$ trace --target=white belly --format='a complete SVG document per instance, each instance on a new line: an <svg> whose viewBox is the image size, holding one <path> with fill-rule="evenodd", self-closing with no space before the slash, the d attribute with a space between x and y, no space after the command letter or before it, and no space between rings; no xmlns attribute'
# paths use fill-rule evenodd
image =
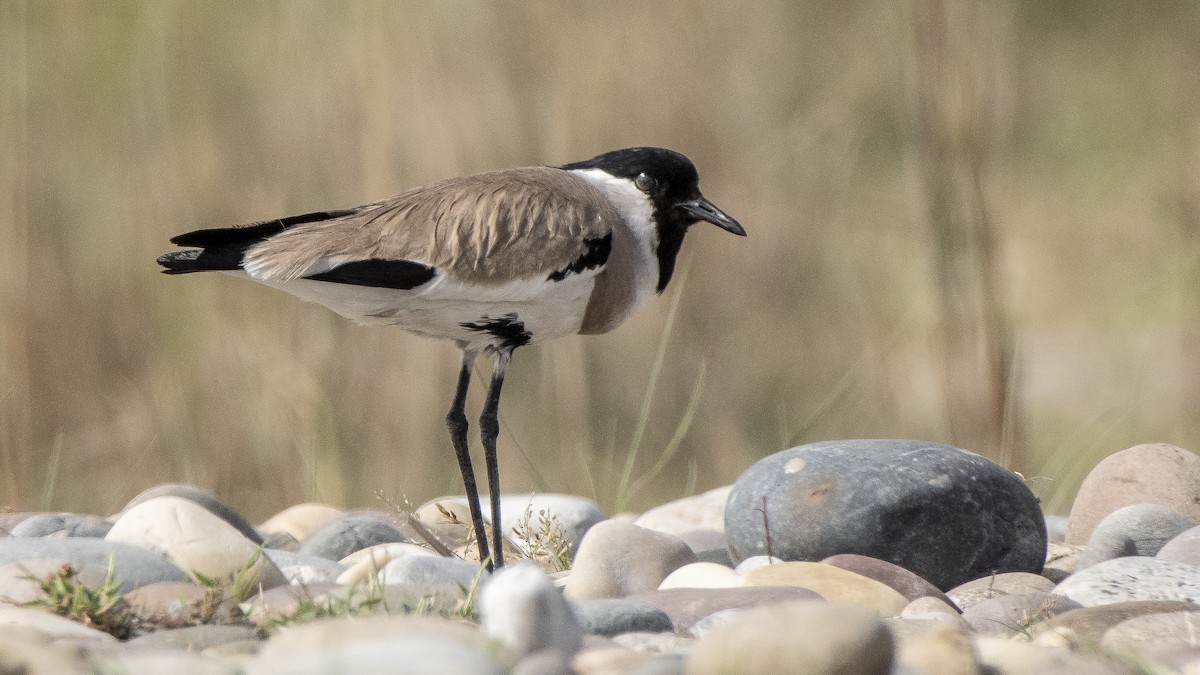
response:
<svg viewBox="0 0 1200 675"><path fill-rule="evenodd" d="M471 286L439 278L418 289L400 290L300 279L281 283L265 281L260 282L292 294L304 300L320 304L349 319L368 325L395 325L413 333L427 337L450 340L481 349L498 347L504 341L479 326L488 322L508 318L520 323L529 335L525 344L533 344L578 333L594 283L593 277L570 277L557 283L543 280L514 282L498 286Z"/></svg>

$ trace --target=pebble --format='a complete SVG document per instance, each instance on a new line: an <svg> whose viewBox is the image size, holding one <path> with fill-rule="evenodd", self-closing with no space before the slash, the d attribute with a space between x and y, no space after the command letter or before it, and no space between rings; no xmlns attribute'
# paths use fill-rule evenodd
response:
<svg viewBox="0 0 1200 675"><path fill-rule="evenodd" d="M982 672L1009 675L1134 675L1130 670L1120 669L1100 658L1080 655L1064 649L1053 649L1036 646L1020 641L989 637L978 637L973 640Z"/></svg>
<svg viewBox="0 0 1200 675"><path fill-rule="evenodd" d="M826 600L854 604L877 612L884 616L897 616L908 603L907 599L894 589L873 579L834 566L810 562L786 562L757 568L745 573L741 578L745 586L794 586L814 591Z"/></svg>
<svg viewBox="0 0 1200 675"><path fill-rule="evenodd" d="M670 573L659 585L658 589L681 588L721 588L741 585L743 580L732 568L709 562L696 562L681 567Z"/></svg>
<svg viewBox="0 0 1200 675"><path fill-rule="evenodd" d="M457 641L436 635L428 635L417 637L402 636L331 646L311 653L263 655L243 666L244 675L327 675L331 673L402 673L406 675L502 675L504 669L487 657L484 648L471 648Z"/></svg>
<svg viewBox="0 0 1200 675"><path fill-rule="evenodd" d="M427 585L448 584L459 585L469 588L476 584L484 573L478 563L456 558L446 558L435 556L406 556L391 560L379 571L377 577L380 582L389 585Z"/></svg>
<svg viewBox="0 0 1200 675"><path fill-rule="evenodd" d="M484 633L520 658L541 651L557 652L566 658L575 654L582 646L583 630L571 607L549 577L532 562L523 562L508 566L495 573L479 594L480 623ZM429 558L410 558L406 560L423 561Z"/></svg>
<svg viewBox="0 0 1200 675"><path fill-rule="evenodd" d="M444 497L426 502L414 512L414 516L437 538L451 548L463 547L474 540L474 532L469 508L464 497L460 500L453 497ZM488 529L490 534L490 522L485 517L485 524L489 524Z"/></svg>
<svg viewBox="0 0 1200 675"><path fill-rule="evenodd" d="M161 555L136 546L102 539L88 538L8 538L0 539L0 563L8 572L0 577L12 579L21 571L15 567L33 560L50 560L56 565L70 564L86 583L95 586L104 580L111 562L115 577L121 584L122 593L141 586L161 581L185 581L189 578L179 567ZM0 596L6 595L6 589L0 579Z"/></svg>
<svg viewBox="0 0 1200 675"><path fill-rule="evenodd" d="M946 595L956 606L965 611L972 605L985 600L1004 595L1049 592L1055 587L1054 583L1042 576L1028 573L1013 572L987 576L967 582L947 591Z"/></svg>
<svg viewBox="0 0 1200 675"><path fill-rule="evenodd" d="M105 540L133 545L164 555L183 570L221 581L229 581L238 576L248 561L255 560L246 573L255 584L267 588L288 583L287 577L262 553L259 545L243 536L241 532L193 500L175 496L161 496L142 501L126 509L113 525Z"/></svg>
<svg viewBox="0 0 1200 675"><path fill-rule="evenodd" d="M1057 584L1076 571L1083 551L1083 546L1050 542L1048 545L1047 560L1041 574L1053 583Z"/></svg>
<svg viewBox="0 0 1200 675"><path fill-rule="evenodd" d="M1190 675L1200 671L1200 647L1172 643L1168 644L1149 646L1141 652L1141 656L1148 665L1148 669L1155 673L1186 673Z"/></svg>
<svg viewBox="0 0 1200 675"><path fill-rule="evenodd" d="M397 528L390 524L368 515L358 514L351 514L327 523L312 533L303 543L299 552L303 554L335 561L340 560L360 550L376 545L390 543L407 542L409 538Z"/></svg>
<svg viewBox="0 0 1200 675"><path fill-rule="evenodd" d="M964 629L955 626L939 624L910 634L894 632L897 641L896 650L897 665L914 673L945 675L975 675L979 672L976 652L971 638Z"/></svg>
<svg viewBox="0 0 1200 675"><path fill-rule="evenodd" d="M170 625L183 625L191 620L208 594L208 588L189 582L159 582L143 586L128 593L125 597L131 608L141 617L154 619Z"/></svg>
<svg viewBox="0 0 1200 675"><path fill-rule="evenodd" d="M156 486L143 491L127 503L118 516L117 520L135 507L147 501L161 497L177 497L191 501L227 523L256 545L264 544L263 537L254 526L238 512L230 507L211 492L195 485L170 483Z"/></svg>
<svg viewBox="0 0 1200 675"><path fill-rule="evenodd" d="M604 646L586 649L574 657L569 670L553 672L553 675L565 675L569 673L577 673L581 675L613 675L634 672L650 659L647 655L619 645L611 644Z"/></svg>
<svg viewBox="0 0 1200 675"><path fill-rule="evenodd" d="M1192 646L1200 646L1200 612L1173 612L1146 615L1127 619L1106 631L1101 641L1101 646L1118 653L1140 652L1152 645L1163 645L1176 644Z"/></svg>
<svg viewBox="0 0 1200 675"><path fill-rule="evenodd" d="M55 643L49 636L33 627L18 625L7 625L0 633L0 672L15 675L93 675L95 671L85 659L86 651L75 647L70 643Z"/></svg>
<svg viewBox="0 0 1200 675"><path fill-rule="evenodd" d="M1097 644L1110 628L1132 618L1156 614L1200 611L1200 606L1188 602L1172 601L1128 601L1118 603L1073 609L1060 614L1034 626L1033 631L1036 638L1056 631L1070 635L1081 644Z"/></svg>
<svg viewBox="0 0 1200 675"><path fill-rule="evenodd" d="M630 632L613 637L612 641L619 645L643 654L672 653L688 653L696 640L689 636L678 635L673 632Z"/></svg>
<svg viewBox="0 0 1200 675"><path fill-rule="evenodd" d="M673 535L646 529L624 522L609 520L597 524L590 529L581 542L565 587L566 597L573 599L586 599L623 597L655 589L674 570L696 561L694 553L683 541Z"/></svg>
<svg viewBox="0 0 1200 675"><path fill-rule="evenodd" d="M697 641L688 659L686 672L690 675L702 675L734 672L757 673L796 672L801 665L806 673L854 673L862 675L885 675L891 671L893 660L893 639L888 629L875 613L859 606L839 603L796 602L749 610L710 631Z"/></svg>
<svg viewBox="0 0 1200 675"><path fill-rule="evenodd" d="M157 631L128 641L128 645L136 647L197 652L209 647L246 640L259 640L257 628L250 625L214 625L198 625Z"/></svg>
<svg viewBox="0 0 1200 675"><path fill-rule="evenodd" d="M718 626L723 625L733 620L740 614L749 610L742 608L732 608L715 612L701 619L692 625L687 631L692 637L699 638L706 634Z"/></svg>
<svg viewBox="0 0 1200 675"><path fill-rule="evenodd" d="M312 656L318 653L359 643L371 643L404 640L422 641L439 639L459 644L471 651L486 653L488 639L483 633L467 625L446 619L427 616L378 615L329 619L286 626L270 638L259 653L259 660L268 661L291 656Z"/></svg>
<svg viewBox="0 0 1200 675"><path fill-rule="evenodd" d="M931 583L910 571L889 562L856 554L839 554L825 559L820 562L868 577L884 584L894 589L910 601L927 596L936 598L949 602L945 594Z"/></svg>
<svg viewBox="0 0 1200 675"><path fill-rule="evenodd" d="M686 655L677 653L659 653L647 656L641 663L629 670L624 672L628 675L683 675L686 667Z"/></svg>
<svg viewBox="0 0 1200 675"><path fill-rule="evenodd" d="M273 549L264 549L264 554L283 574L291 584L301 584L308 585L319 583L335 582L347 569L342 565L324 558L281 550Z"/></svg>
<svg viewBox="0 0 1200 675"><path fill-rule="evenodd" d="M714 589L670 589L640 594L629 599L645 602L662 610L671 620L677 631L687 631L700 620L715 612L731 609L762 607L800 600L822 600L818 594L806 588L786 587L749 587Z"/></svg>
<svg viewBox="0 0 1200 675"><path fill-rule="evenodd" d="M625 598L619 599L600 599L571 601L572 608L585 634L609 637L629 632L668 632L674 630L674 626L669 616L660 609L646 602Z"/></svg>
<svg viewBox="0 0 1200 675"><path fill-rule="evenodd" d="M1155 555L1157 559L1200 565L1200 525L1184 531L1167 542Z"/></svg>
<svg viewBox="0 0 1200 675"><path fill-rule="evenodd" d="M1054 592L1068 597L1085 607L1135 600L1170 600L1196 602L1200 600L1200 566L1145 557L1124 557L1098 563L1076 573L1056 586Z"/></svg>
<svg viewBox="0 0 1200 675"><path fill-rule="evenodd" d="M766 553L763 507L765 498L773 555L789 560L818 560L841 553L857 553L892 562L945 589L996 571L1040 572L1046 555L1046 528L1037 499L1019 476L976 454L938 443L906 440L851 440L813 443L783 451L758 461L737 478L725 510L725 531L734 560Z"/></svg>
<svg viewBox="0 0 1200 675"><path fill-rule="evenodd" d="M408 543L394 543L390 544L380 544L363 549L341 559L338 563L345 571L334 580L339 584L350 584L363 583L375 578L381 569L393 560L405 557L437 557L436 553L419 545Z"/></svg>
<svg viewBox="0 0 1200 675"><path fill-rule="evenodd" d="M129 650L105 655L97 659L97 673L186 673L190 675L241 675L242 670L236 666L217 659L182 651L163 651L143 652Z"/></svg>
<svg viewBox="0 0 1200 675"><path fill-rule="evenodd" d="M84 625L71 619L40 609L23 607L0 603L0 635L15 627L35 630L50 640L67 640L85 643L116 643L117 639L108 633Z"/></svg>
<svg viewBox="0 0 1200 675"><path fill-rule="evenodd" d="M111 527L111 523L95 516L70 513L37 513L26 518L11 529L11 537L78 537L103 538Z"/></svg>
<svg viewBox="0 0 1200 675"><path fill-rule="evenodd" d="M909 602L902 611L900 617L907 618L930 619L931 615L942 614L954 619L960 619L961 611L949 601L929 596L925 596Z"/></svg>
<svg viewBox="0 0 1200 675"><path fill-rule="evenodd" d="M728 497L734 486L730 485L710 490L699 495L691 496L676 500L651 509L638 516L634 523L638 526L679 536L694 530L709 530L723 533L725 528L725 510Z"/></svg>
<svg viewBox="0 0 1200 675"><path fill-rule="evenodd" d="M1182 533L1197 525L1196 521L1179 514L1170 508L1157 504L1138 504L1120 508L1104 517L1093 531L1078 562L1077 568L1081 569L1102 561L1125 556L1155 556L1164 545Z"/></svg>
<svg viewBox="0 0 1200 675"><path fill-rule="evenodd" d="M677 534L695 553L698 561L715 563L732 568L734 564L729 554L728 543L723 532L705 529L696 529L682 532Z"/></svg>
<svg viewBox="0 0 1200 675"><path fill-rule="evenodd" d="M1016 637L1031 638L1034 625L1070 610L1080 608L1079 604L1062 596L1043 592L1002 595L975 603L962 612L962 619L968 623L977 635L1010 638Z"/></svg>
<svg viewBox="0 0 1200 675"><path fill-rule="evenodd" d="M260 531L267 534L278 533L286 533L298 541L303 541L313 533L329 523L345 516L346 512L340 509L320 503L305 503L286 508L273 516L258 527Z"/></svg>
<svg viewBox="0 0 1200 675"><path fill-rule="evenodd" d="M1069 514L1066 544L1085 544L1103 518L1122 507L1137 504L1150 503L1163 505L1188 518L1200 522L1200 503L1193 498L1200 493L1200 457L1189 451L1169 444L1154 443L1135 446L1112 454L1100 461L1086 476L1075 497Z"/></svg>
<svg viewBox="0 0 1200 675"><path fill-rule="evenodd" d="M736 565L734 571L740 575L744 574L749 571L756 568L785 562L782 558L763 556L754 556L745 559Z"/></svg>

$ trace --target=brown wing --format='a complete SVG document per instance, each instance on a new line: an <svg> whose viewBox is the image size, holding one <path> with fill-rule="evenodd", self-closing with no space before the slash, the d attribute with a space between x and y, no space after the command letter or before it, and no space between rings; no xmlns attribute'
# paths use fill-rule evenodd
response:
<svg viewBox="0 0 1200 675"><path fill-rule="evenodd" d="M602 266L611 247L613 230L623 225L619 213L590 183L562 169L536 167L488 172L414 189L334 219L295 225L248 249L242 265L254 277L275 282L326 273L350 262L373 260L416 262L468 283L495 285L518 279L548 278Z"/></svg>

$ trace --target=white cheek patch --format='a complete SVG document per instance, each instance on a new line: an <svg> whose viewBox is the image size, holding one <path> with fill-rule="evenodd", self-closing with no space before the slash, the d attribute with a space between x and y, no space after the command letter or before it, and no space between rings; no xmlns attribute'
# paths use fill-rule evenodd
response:
<svg viewBox="0 0 1200 675"><path fill-rule="evenodd" d="M621 215L637 238L653 248L657 245L658 237L654 219L654 207L649 197L641 191L628 179L616 177L600 169L574 169L572 172L601 189Z"/></svg>

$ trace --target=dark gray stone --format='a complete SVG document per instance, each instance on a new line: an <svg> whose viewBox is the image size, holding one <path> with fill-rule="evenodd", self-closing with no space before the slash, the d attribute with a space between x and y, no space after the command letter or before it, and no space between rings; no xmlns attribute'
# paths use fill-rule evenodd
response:
<svg viewBox="0 0 1200 675"><path fill-rule="evenodd" d="M595 599L572 601L571 605L585 633L608 637L631 632L666 632L673 631L674 627L668 615L657 607L644 602L627 599Z"/></svg>
<svg viewBox="0 0 1200 675"><path fill-rule="evenodd" d="M40 559L50 559L68 563L78 570L88 570L95 574L104 575L107 571L111 558L116 578L121 581L123 593L148 584L163 581L190 581L189 576L162 555L130 545L93 538L28 538L8 537L0 539L0 565Z"/></svg>
<svg viewBox="0 0 1200 675"><path fill-rule="evenodd" d="M841 553L854 553L884 560L908 569L943 590L995 572L1017 571L1040 572L1046 555L1047 538L1044 520L1037 499L1017 475L976 454L942 444L909 440L849 440L814 443L779 452L752 465L735 483L725 509L725 531L734 561L767 553L762 509L765 496L773 555L788 560L817 561Z"/></svg>
<svg viewBox="0 0 1200 675"><path fill-rule="evenodd" d="M91 515L68 513L37 513L23 520L11 529L11 537L43 537L53 535L73 537L103 538L112 527L112 523Z"/></svg>
<svg viewBox="0 0 1200 675"><path fill-rule="evenodd" d="M355 552L376 544L407 542L408 538L399 529L372 517L361 515L348 515L325 525L310 536L300 549L299 553L337 561Z"/></svg>
<svg viewBox="0 0 1200 675"><path fill-rule="evenodd" d="M1154 556L1171 540L1195 526L1196 522L1163 505L1146 503L1123 507L1107 515L1095 528L1079 559L1077 570L1114 558L1132 556Z"/></svg>
<svg viewBox="0 0 1200 675"><path fill-rule="evenodd" d="M171 496L183 498L194 502L228 523L248 539L258 545L262 545L264 541L262 535L246 518L223 502L211 492L195 485L170 483L160 485L147 489L128 502L122 510L122 514L138 504L159 497Z"/></svg>

